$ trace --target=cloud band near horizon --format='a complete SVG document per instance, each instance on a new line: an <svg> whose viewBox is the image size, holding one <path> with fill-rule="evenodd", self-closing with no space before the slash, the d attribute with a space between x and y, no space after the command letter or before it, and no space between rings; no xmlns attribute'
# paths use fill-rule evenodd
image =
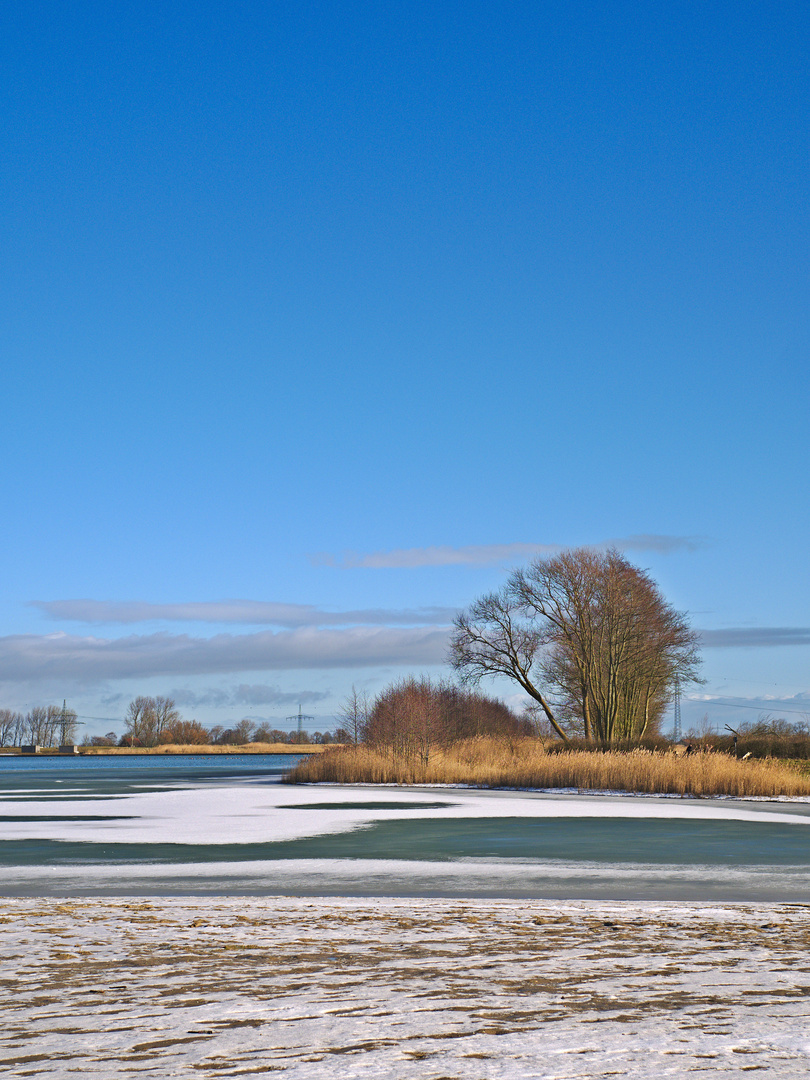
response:
<svg viewBox="0 0 810 1080"><path fill-rule="evenodd" d="M321 553L310 556L312 564L337 567L343 569L365 568L378 569L410 569L458 565L481 566L553 555L565 549L566 545L542 543L518 543L454 546L432 546L363 553L348 551L337 557L330 553ZM599 549L614 547L624 551L646 551L667 554L677 551L695 551L707 545L706 538L698 536L674 536L651 534L638 534L627 537L607 540L588 546Z"/></svg>
<svg viewBox="0 0 810 1080"><path fill-rule="evenodd" d="M179 634L162 633L106 638L59 633L46 635L13 635L0 638L0 679L7 682L43 679L111 680L137 677L220 674L254 671L442 665L446 660L449 626L425 627L358 627L331 629L310 627L243 634L218 634L208 638ZM768 647L810 645L810 628L737 628L701 631L701 641L705 648Z"/></svg>
<svg viewBox="0 0 810 1080"><path fill-rule="evenodd" d="M0 638L0 681L15 681L60 678L85 681L173 675L223 674L252 671L393 666L442 664L447 642L447 628L355 628L335 630L313 628L240 634L221 634L206 638L161 633L113 638L84 637L60 633L49 635L14 635Z"/></svg>

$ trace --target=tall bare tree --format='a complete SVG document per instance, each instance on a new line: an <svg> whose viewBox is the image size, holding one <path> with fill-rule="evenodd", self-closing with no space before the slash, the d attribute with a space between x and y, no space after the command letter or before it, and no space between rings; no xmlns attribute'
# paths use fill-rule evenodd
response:
<svg viewBox="0 0 810 1080"><path fill-rule="evenodd" d="M0 747L13 746L18 744L21 740L24 718L22 714L9 709L0 709Z"/></svg>
<svg viewBox="0 0 810 1080"><path fill-rule="evenodd" d="M698 639L683 617L668 604L648 574L630 564L616 549L603 552L578 548L551 558L534 560L527 568L514 571L501 591L482 598L458 618L451 642L450 661L464 679L475 682L487 674L511 677L538 703L550 725L565 741L572 732L603 743L635 739L656 731L677 682L697 681Z"/></svg>
<svg viewBox="0 0 810 1080"><path fill-rule="evenodd" d="M350 692L337 711L337 718L340 723L340 729L345 732L351 742L356 745L364 741L370 713L371 707L367 691L358 691L353 683Z"/></svg>
<svg viewBox="0 0 810 1080"><path fill-rule="evenodd" d="M502 591L488 594L475 601L468 611L457 616L450 646L450 661L465 683L478 683L484 676L502 676L515 680L525 692L536 701L552 728L563 741L568 741L568 736L555 715L549 696L542 689L535 671L538 660L552 641L549 625L534 625L524 618L518 601L511 586L507 585Z"/></svg>

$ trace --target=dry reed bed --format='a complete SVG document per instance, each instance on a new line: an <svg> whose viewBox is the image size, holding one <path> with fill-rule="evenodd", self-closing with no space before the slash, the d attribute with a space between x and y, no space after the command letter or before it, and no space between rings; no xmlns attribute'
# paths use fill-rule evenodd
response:
<svg viewBox="0 0 810 1080"><path fill-rule="evenodd" d="M701 753L681 757L672 752L637 750L626 752L561 751L549 754L537 739L505 740L477 738L432 751L426 764L418 756L394 756L389 748L351 747L329 748L324 754L299 763L284 780L290 783L321 782L391 784L463 784L491 788L567 788L701 796L810 796L810 777L774 759L741 761L720 753Z"/></svg>

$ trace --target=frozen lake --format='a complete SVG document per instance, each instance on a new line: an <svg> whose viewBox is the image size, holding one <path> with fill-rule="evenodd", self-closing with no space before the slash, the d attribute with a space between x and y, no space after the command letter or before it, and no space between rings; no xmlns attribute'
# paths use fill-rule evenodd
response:
<svg viewBox="0 0 810 1080"><path fill-rule="evenodd" d="M803 901L810 885L810 804L806 802L752 802L435 788L288 786L279 781L293 760L245 755L211 758L85 758L58 760L0 758L0 855L5 895L166 895L223 894L340 896L511 897L631 900Z"/></svg>

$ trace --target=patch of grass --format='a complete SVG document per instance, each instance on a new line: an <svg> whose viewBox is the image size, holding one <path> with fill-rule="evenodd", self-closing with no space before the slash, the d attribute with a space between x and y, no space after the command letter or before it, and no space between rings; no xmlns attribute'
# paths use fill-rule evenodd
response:
<svg viewBox="0 0 810 1080"><path fill-rule="evenodd" d="M284 778L287 783L311 783L315 782L393 784L465 784L489 788L544 788L631 792L643 794L659 793L703 797L718 795L743 797L810 796L810 774L776 759L739 760L722 753L697 753L686 757L662 750L599 751L573 750L548 753L540 740L529 738L498 739L480 736L434 750L426 763L420 758L395 755L389 747L330 747L322 754L301 762Z"/></svg>

